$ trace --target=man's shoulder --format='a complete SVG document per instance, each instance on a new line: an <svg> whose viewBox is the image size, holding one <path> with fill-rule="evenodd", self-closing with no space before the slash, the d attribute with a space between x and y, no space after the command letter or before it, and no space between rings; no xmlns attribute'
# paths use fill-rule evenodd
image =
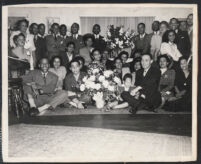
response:
<svg viewBox="0 0 201 164"><path fill-rule="evenodd" d="M49 71L48 74L52 79L57 79L59 77L57 75Z"/></svg>

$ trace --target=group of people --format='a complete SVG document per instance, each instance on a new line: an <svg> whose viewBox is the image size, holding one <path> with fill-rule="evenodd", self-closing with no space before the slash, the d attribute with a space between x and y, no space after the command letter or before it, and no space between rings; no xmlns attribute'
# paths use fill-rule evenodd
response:
<svg viewBox="0 0 201 164"><path fill-rule="evenodd" d="M193 15L190 13L185 21L180 22L175 18L170 19L169 23L165 21L160 22L155 20L152 24L153 33L149 34L146 33L145 23L138 23L138 34L133 40L134 46L130 54L126 51L122 50L118 55L107 48L107 44L104 40L104 37L100 35L101 29L99 23L93 26L92 32L84 35L79 35L79 24L73 23L70 30L72 35L67 35L67 29L66 25L62 24L53 23L51 27L51 34L45 35L45 25L33 23L29 26L29 22L25 19L18 21L17 24L18 30L11 33L9 43L9 55L22 59L28 60L34 69L22 77L24 88L24 95L30 106L29 112L31 116L39 114L48 109L53 109L62 104L70 104L78 108L83 109L92 102L91 98L87 95L83 95L79 93L78 88L86 74L89 66L95 63L105 70L113 70L118 76L122 82L119 87L120 95L120 101L110 102L105 106L108 111L116 108L129 107L131 113L136 113L136 111L141 109L155 111L160 108L175 111L191 111L192 87L191 62L192 49Z"/></svg>

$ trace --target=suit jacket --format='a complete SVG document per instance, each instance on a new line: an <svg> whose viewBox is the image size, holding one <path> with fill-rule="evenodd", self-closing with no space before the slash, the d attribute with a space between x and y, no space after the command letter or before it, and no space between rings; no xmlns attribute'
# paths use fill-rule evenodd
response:
<svg viewBox="0 0 201 164"><path fill-rule="evenodd" d="M64 39L59 36L58 35L56 41L53 35L49 35L45 37L46 41L46 46L48 58L50 59L54 56L55 56L59 55L60 51L64 50L62 49L63 47L62 48L64 41L62 40Z"/></svg>
<svg viewBox="0 0 201 164"><path fill-rule="evenodd" d="M189 36L187 31L184 31L178 30L177 34L176 32L176 37L175 41L177 45L178 50L179 50L184 57L189 57L191 50L191 44Z"/></svg>
<svg viewBox="0 0 201 164"><path fill-rule="evenodd" d="M67 38L66 39L66 43L70 42L71 41L75 43L75 51L74 51L76 56L77 55L79 54L79 49L85 46L84 45L84 44L82 35L78 35L77 39L74 39L73 36L71 36Z"/></svg>
<svg viewBox="0 0 201 164"><path fill-rule="evenodd" d="M60 56L62 60L62 65L66 67L67 70L69 70L69 64L70 62L68 57L66 53L67 52L61 51L60 54ZM76 58L75 57L75 54L74 53L72 59Z"/></svg>
<svg viewBox="0 0 201 164"><path fill-rule="evenodd" d="M99 49L101 52L102 53L106 47L106 43L103 39L104 37L100 35L99 34L99 38L94 40L93 47Z"/></svg>
<svg viewBox="0 0 201 164"><path fill-rule="evenodd" d="M143 55L145 53L149 53L150 51L150 38L151 36L147 34L145 34L144 38L140 39L140 35L138 35L134 38L134 42L135 46L134 51L135 51L137 50L142 51Z"/></svg>
<svg viewBox="0 0 201 164"><path fill-rule="evenodd" d="M36 41L33 43L35 43L36 51L35 50L36 57L36 61L39 61L41 58L46 57L47 57L46 42L45 38L38 36Z"/></svg>
<svg viewBox="0 0 201 164"><path fill-rule="evenodd" d="M161 98L160 93L158 90L159 83L161 74L159 69L152 66L151 66L149 70L148 71L144 77L143 75L144 69L141 69L136 72L136 78L135 85L137 86L141 86L142 88L142 90L140 90L141 93L145 95L145 102L146 102L148 106L157 107L159 106L161 102Z"/></svg>
<svg viewBox="0 0 201 164"><path fill-rule="evenodd" d="M23 80L23 84L25 87L24 91L25 93L25 94L30 91L30 86L27 87L27 83L35 82L38 87L38 89L42 89L45 94L54 93L54 91L56 87L58 79L58 76L51 72L48 72L47 76L46 74L46 83L43 76L41 72L41 70L34 70L30 72L26 75L25 74L22 78Z"/></svg>

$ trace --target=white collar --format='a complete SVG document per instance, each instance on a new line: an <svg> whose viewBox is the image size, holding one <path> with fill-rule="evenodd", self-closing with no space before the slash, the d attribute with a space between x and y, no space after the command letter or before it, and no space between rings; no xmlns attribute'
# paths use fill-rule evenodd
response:
<svg viewBox="0 0 201 164"><path fill-rule="evenodd" d="M145 33L143 34L138 35L140 36L140 40L141 39L145 37Z"/></svg>
<svg viewBox="0 0 201 164"><path fill-rule="evenodd" d="M39 34L38 33L38 37L45 38L45 33L43 36Z"/></svg>
<svg viewBox="0 0 201 164"><path fill-rule="evenodd" d="M75 35L76 40L78 38L78 34L72 34L73 39Z"/></svg>
<svg viewBox="0 0 201 164"><path fill-rule="evenodd" d="M66 39L67 35L64 36L60 34L59 36L65 39Z"/></svg>
<svg viewBox="0 0 201 164"><path fill-rule="evenodd" d="M45 78L47 76L48 72L44 73L41 71L41 73L44 77L45 74Z"/></svg>
<svg viewBox="0 0 201 164"><path fill-rule="evenodd" d="M154 35L159 35L160 33L160 31L154 31Z"/></svg>
<svg viewBox="0 0 201 164"><path fill-rule="evenodd" d="M175 45L175 43L169 41L168 44L171 45Z"/></svg>
<svg viewBox="0 0 201 164"><path fill-rule="evenodd" d="M161 69L161 74L162 74L167 71L167 68L161 68L160 71Z"/></svg>
<svg viewBox="0 0 201 164"><path fill-rule="evenodd" d="M94 34L95 39L99 39L100 35L101 34Z"/></svg>

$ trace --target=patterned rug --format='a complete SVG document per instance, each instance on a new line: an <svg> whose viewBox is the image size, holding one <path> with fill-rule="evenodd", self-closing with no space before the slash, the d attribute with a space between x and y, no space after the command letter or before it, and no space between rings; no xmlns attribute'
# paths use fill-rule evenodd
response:
<svg viewBox="0 0 201 164"><path fill-rule="evenodd" d="M116 109L109 111L104 110L106 109L98 109L93 106L89 106L87 109L83 109L69 108L64 108L58 107L55 109L51 111L49 110L45 111L42 115L48 116L51 115L73 115L90 114L130 114L130 111L129 113L128 108L120 109ZM162 109L158 109L160 110L156 113L150 111L144 110L137 111L137 114L190 114L186 112L169 112Z"/></svg>
<svg viewBox="0 0 201 164"><path fill-rule="evenodd" d="M142 161L158 161L165 160L170 161L172 160L181 161L191 156L191 137L170 135L139 132L131 131L115 130L91 128L80 127L62 126L33 125L18 124L16 125L9 126L9 157L21 159L21 161L41 161L77 161L81 162L92 161L135 161L133 160Z"/></svg>

